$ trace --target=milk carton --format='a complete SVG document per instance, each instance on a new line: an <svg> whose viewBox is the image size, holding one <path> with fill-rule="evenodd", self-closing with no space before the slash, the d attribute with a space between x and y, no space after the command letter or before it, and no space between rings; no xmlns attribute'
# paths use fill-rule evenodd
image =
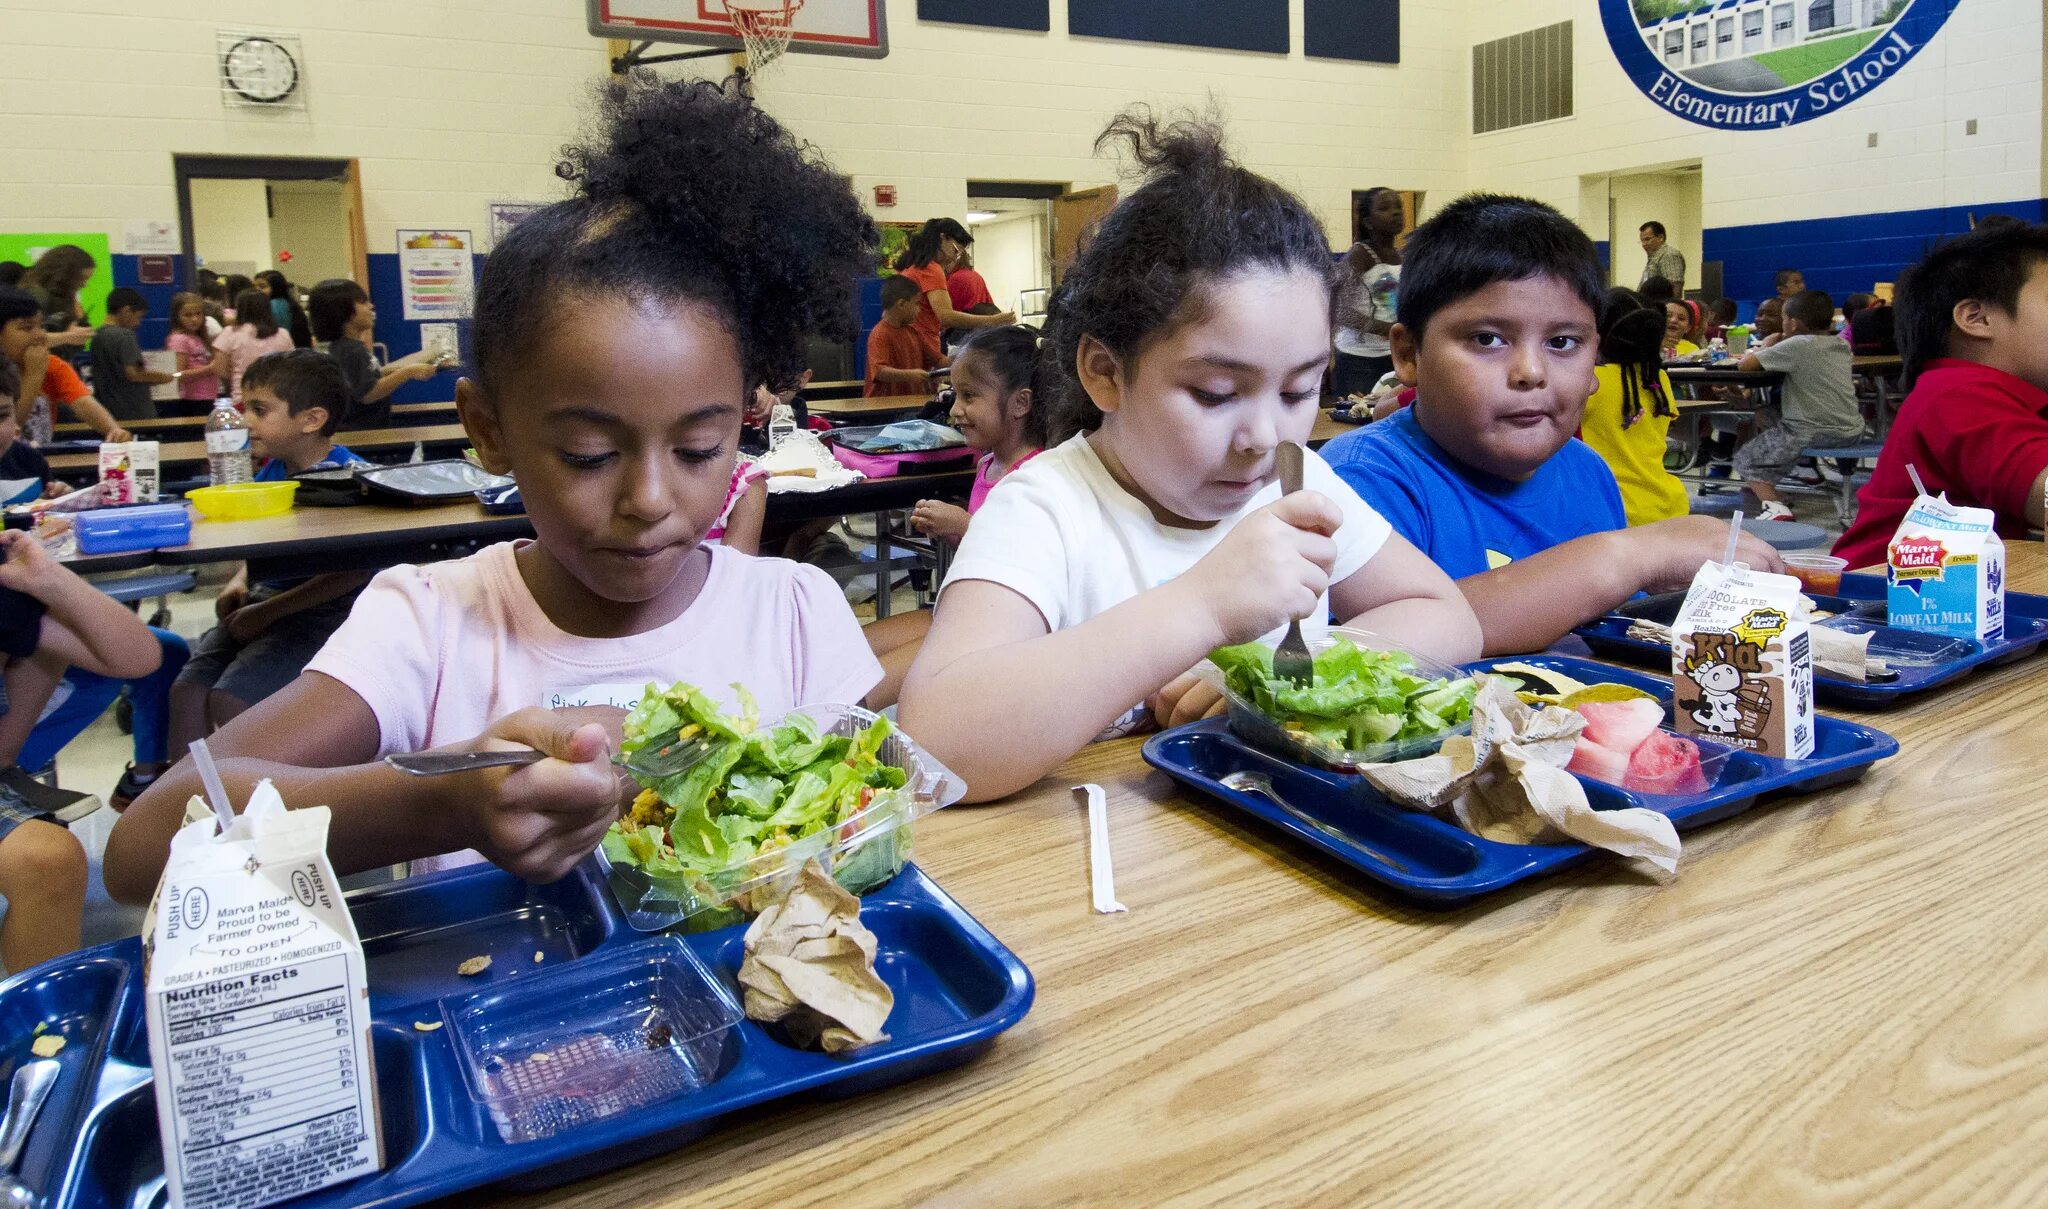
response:
<svg viewBox="0 0 2048 1209"><path fill-rule="evenodd" d="M98 450L100 504L110 505L158 502L160 495L160 443L155 441L103 442Z"/></svg>
<svg viewBox="0 0 2048 1209"><path fill-rule="evenodd" d="M384 1164L370 1040L370 1011L364 953L326 853L329 808L287 809L266 781L224 835L210 814L187 822L175 836L148 927L147 1024L170 1205L248 1208L276 1203L381 1169Z"/></svg>
<svg viewBox="0 0 2048 1209"><path fill-rule="evenodd" d="M1888 545L1888 621L1892 626L1989 643L2003 637L2005 625L2004 598L2005 557L2003 543L1995 531L1995 516L1992 510L1951 505L1944 496L1919 495Z"/></svg>
<svg viewBox="0 0 2048 1209"><path fill-rule="evenodd" d="M1797 578L1751 570L1745 565L1708 562L1699 570L1673 625L1674 729L1776 758L1801 759L1811 755L1814 746L1813 671L1809 626L1800 613L1801 588Z"/></svg>

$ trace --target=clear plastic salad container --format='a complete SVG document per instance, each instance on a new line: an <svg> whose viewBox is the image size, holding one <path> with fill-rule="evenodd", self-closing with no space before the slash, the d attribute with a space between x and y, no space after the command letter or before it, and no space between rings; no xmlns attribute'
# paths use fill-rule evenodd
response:
<svg viewBox="0 0 2048 1209"><path fill-rule="evenodd" d="M472 1100L482 1107L503 1142L515 1143L539 1140L628 1113L707 1087L724 1072L731 1031L743 1014L732 994L678 938L656 936L554 968L508 977L495 986L440 1004Z"/></svg>
<svg viewBox="0 0 2048 1209"><path fill-rule="evenodd" d="M1221 692L1226 702L1232 731L1251 744L1298 762L1339 772L1356 772L1361 766L1396 762L1431 754L1451 735L1470 733L1469 692L1466 697L1464 718L1446 727L1408 738L1359 745L1328 743L1298 729L1289 728L1230 685L1222 669L1206 660L1196 673ZM1419 654L1390 639L1359 628L1333 627L1307 639L1311 654L1319 656L1344 638L1365 651L1398 652L1413 661L1409 673L1422 680L1471 680L1464 672Z"/></svg>
<svg viewBox="0 0 2048 1209"><path fill-rule="evenodd" d="M756 892L780 890L791 883L806 862L814 857L849 893L862 894L891 879L912 856L912 820L958 802L966 792L965 782L899 730L885 737L876 754L879 763L904 770L906 784L876 793L869 805L834 826L711 873L657 874L631 864L610 860L602 845L595 854L612 893L633 928L647 932L667 930L704 931L740 922L757 912ZM810 716L824 734L852 738L881 716L854 705L801 706L790 713Z"/></svg>

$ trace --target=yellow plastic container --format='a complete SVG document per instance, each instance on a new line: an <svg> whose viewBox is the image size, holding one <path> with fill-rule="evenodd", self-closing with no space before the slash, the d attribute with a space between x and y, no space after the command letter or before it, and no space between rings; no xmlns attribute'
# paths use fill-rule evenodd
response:
<svg viewBox="0 0 2048 1209"><path fill-rule="evenodd" d="M204 518L215 520L246 520L278 515L291 510L299 483L292 481L230 484L200 488L188 492L186 498Z"/></svg>

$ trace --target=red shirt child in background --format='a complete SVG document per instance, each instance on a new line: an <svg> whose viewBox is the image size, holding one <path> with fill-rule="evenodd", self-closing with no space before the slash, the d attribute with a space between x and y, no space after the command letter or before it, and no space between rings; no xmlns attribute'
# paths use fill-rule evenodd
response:
<svg viewBox="0 0 2048 1209"><path fill-rule="evenodd" d="M995 313L997 309L984 278L964 259L961 264L953 269L947 276L947 288L954 310L964 313ZM986 306L986 312L975 309Z"/></svg>
<svg viewBox="0 0 2048 1209"><path fill-rule="evenodd" d="M2002 537L2020 537L2043 524L2044 488L2048 488L2048 226L2017 223L1981 228L1939 247L1900 280L1895 302L1910 391L1888 435L1871 479L1858 494L1859 513L1833 550L1853 567L1882 564L1890 538L1917 495L1906 469L1912 466L1931 493L1945 493L1953 504L1992 509Z"/></svg>
<svg viewBox="0 0 2048 1209"><path fill-rule="evenodd" d="M884 313L868 337L864 397L930 394L929 370L948 364L939 353L935 341L928 341L917 327L922 296L919 283L906 272L883 280L881 292Z"/></svg>

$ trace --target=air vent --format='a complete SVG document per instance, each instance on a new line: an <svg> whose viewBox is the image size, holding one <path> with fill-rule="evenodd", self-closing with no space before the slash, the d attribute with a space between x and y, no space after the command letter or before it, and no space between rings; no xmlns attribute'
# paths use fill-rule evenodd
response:
<svg viewBox="0 0 2048 1209"><path fill-rule="evenodd" d="M1473 46L1472 51L1472 87L1473 133L1479 134L1572 116L1574 112L1573 69L1573 22L1567 21Z"/></svg>

